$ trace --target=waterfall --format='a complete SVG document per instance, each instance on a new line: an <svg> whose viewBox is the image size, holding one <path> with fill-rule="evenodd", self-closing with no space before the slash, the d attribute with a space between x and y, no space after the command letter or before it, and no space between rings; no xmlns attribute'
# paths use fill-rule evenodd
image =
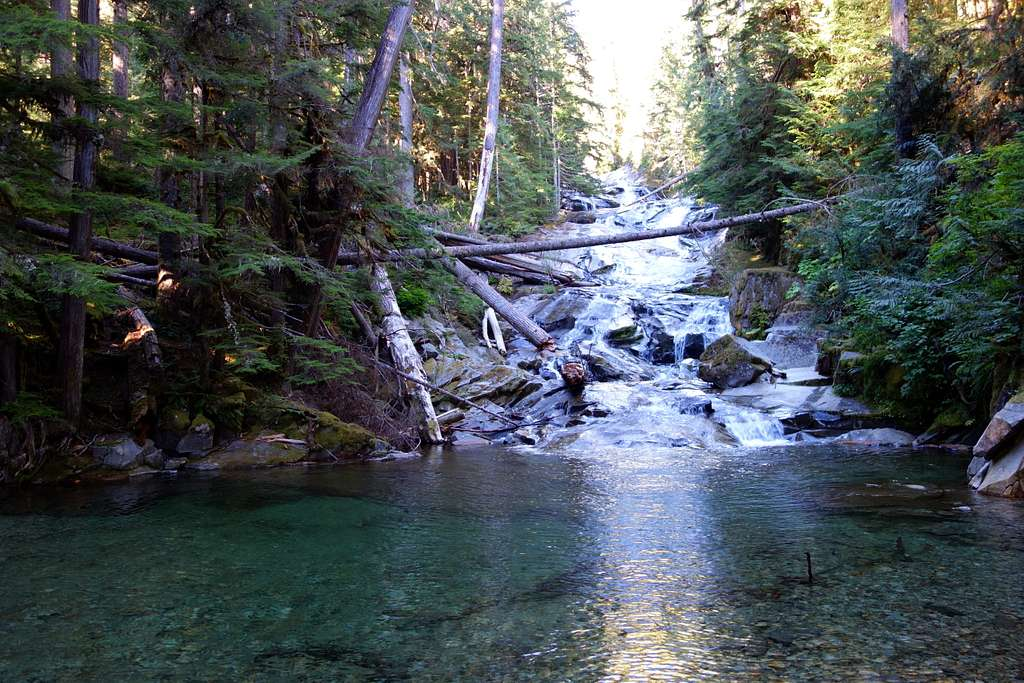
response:
<svg viewBox="0 0 1024 683"><path fill-rule="evenodd" d="M725 418L723 423L727 431L734 436L741 445L758 447L763 446L788 445L789 441L785 439L784 428L781 422L776 418L764 414L751 412L732 415Z"/></svg>

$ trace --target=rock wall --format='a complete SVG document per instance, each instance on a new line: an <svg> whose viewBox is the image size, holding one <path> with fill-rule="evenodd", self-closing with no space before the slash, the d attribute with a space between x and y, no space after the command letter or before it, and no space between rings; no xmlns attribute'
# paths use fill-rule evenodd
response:
<svg viewBox="0 0 1024 683"><path fill-rule="evenodd" d="M798 279L796 275L786 269L776 268L749 269L742 272L732 287L730 294L730 319L735 329L741 333L756 330L766 330L773 325L786 303L786 294Z"/></svg>

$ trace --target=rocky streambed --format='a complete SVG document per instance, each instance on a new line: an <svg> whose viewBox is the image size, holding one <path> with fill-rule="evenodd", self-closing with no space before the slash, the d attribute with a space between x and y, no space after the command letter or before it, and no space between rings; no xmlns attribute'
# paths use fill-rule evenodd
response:
<svg viewBox="0 0 1024 683"><path fill-rule="evenodd" d="M560 450L593 441L628 446L640 443L680 447L776 445L839 437L851 442L897 445L913 444L914 436L891 429L879 433L871 429L889 425L865 405L834 393L832 378L819 373L819 346L824 333L815 326L811 310L791 293L795 276L777 267L744 271L728 297L703 294L714 275L713 257L725 239L723 231L693 238L668 238L552 253L546 260L551 268L570 273L594 286L552 290L536 287L518 289L515 304L559 340L559 354L540 355L525 340L512 338L507 358L483 347L476 337L429 320L421 322L420 338L429 358L426 367L431 380L458 395L480 401L525 425L515 430L486 412L470 411L468 419L456 427L456 443L497 442ZM674 227L710 213L682 198L641 201L648 193L635 174L625 170L605 178L607 195L595 198L573 197L569 208L586 210L585 223L566 223L548 234L552 237ZM588 384L580 396L565 389L556 367L566 355L582 359L588 370ZM736 334L759 325L761 341L747 341Z"/></svg>

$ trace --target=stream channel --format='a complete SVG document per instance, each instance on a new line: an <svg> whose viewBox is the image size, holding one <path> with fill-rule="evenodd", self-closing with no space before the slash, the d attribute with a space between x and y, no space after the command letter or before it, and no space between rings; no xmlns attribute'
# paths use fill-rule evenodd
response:
<svg viewBox="0 0 1024 683"><path fill-rule="evenodd" d="M720 235L692 241L669 238L568 254L600 277L603 286L529 295L516 302L553 326L563 349L576 341L582 355L601 356L608 374L588 385L582 410L566 416L564 396L540 389L519 407L531 415L561 416L554 428L537 427L514 445L467 445L417 458L339 467L171 477L94 488L22 492L0 499L0 681L323 680L967 680L1024 680L1024 504L979 496L965 487L963 459L938 450L857 448L786 432L778 411L747 395L713 396L697 379L685 347L731 332L726 299L680 293L708 271L707 254ZM690 209L681 202L651 202L629 212L603 211L590 231L677 224ZM627 185L615 200L629 204L639 190Z"/></svg>

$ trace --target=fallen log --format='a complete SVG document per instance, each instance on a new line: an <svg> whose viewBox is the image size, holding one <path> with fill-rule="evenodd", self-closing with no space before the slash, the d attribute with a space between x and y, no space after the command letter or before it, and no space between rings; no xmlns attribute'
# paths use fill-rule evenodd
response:
<svg viewBox="0 0 1024 683"><path fill-rule="evenodd" d="M514 328L540 350L555 350L556 342L548 333L522 313L499 293L488 284L486 280L475 273L468 266L456 259L445 259L442 263L462 283L492 308Z"/></svg>
<svg viewBox="0 0 1024 683"><path fill-rule="evenodd" d="M608 235L593 235L514 243L495 243L446 247L404 249L375 254L372 259L359 252L347 252L339 254L338 263L354 265L369 262L388 262L412 259L443 259L447 257L457 258L547 252L656 239L664 237L699 234L725 229L739 225L762 222L819 210L833 199L819 202L809 202L789 207L709 221L697 222L671 228L630 232Z"/></svg>
<svg viewBox="0 0 1024 683"><path fill-rule="evenodd" d="M111 281L142 288L154 287L156 284L156 280L148 280L121 274L116 272L103 274L103 278Z"/></svg>
<svg viewBox="0 0 1024 683"><path fill-rule="evenodd" d="M440 426L445 427L460 422L466 418L466 413L461 409L455 408L438 415L437 419Z"/></svg>
<svg viewBox="0 0 1024 683"><path fill-rule="evenodd" d="M537 259L521 255L494 255L490 260L511 266L549 276L564 284L574 284L579 282L572 276L554 269L549 263L542 259ZM456 233L427 229L427 232L431 234L445 246L469 245L474 244L478 245L493 244L482 238ZM580 270L576 264L561 261L559 262L574 268Z"/></svg>
<svg viewBox="0 0 1024 683"><path fill-rule="evenodd" d="M518 278L529 284L566 284L546 274L540 274L531 270L526 270L495 261L490 259L469 257L462 260L477 270L502 275L506 275Z"/></svg>
<svg viewBox="0 0 1024 683"><path fill-rule="evenodd" d="M107 255L138 262L144 264L155 265L159 262L157 252L135 247L103 238L93 237L91 247L93 251ZM45 238L67 244L69 232L67 229L30 218L21 218L16 221L15 227Z"/></svg>
<svg viewBox="0 0 1024 683"><path fill-rule="evenodd" d="M150 277L154 279L154 283L159 270L158 266L147 265L143 264L129 266L117 268L116 272L121 275L143 278Z"/></svg>
<svg viewBox="0 0 1024 683"><path fill-rule="evenodd" d="M374 264L371 268L371 288L378 296L383 315L382 326L383 339L390 351L396 367L408 379L413 380L413 385L404 387L405 392L413 401L418 414L423 440L431 444L443 443L443 439L429 392L423 386L426 381L418 353L412 341L404 318L401 312L392 286L384 266L380 264Z"/></svg>
<svg viewBox="0 0 1024 683"><path fill-rule="evenodd" d="M132 305L122 312L131 319L134 325L134 329L126 335L123 341L123 347L142 342L146 364L150 371L155 372L162 367L162 356L158 338L154 328L145 314L138 305L137 298L124 287L118 287L118 294Z"/></svg>

